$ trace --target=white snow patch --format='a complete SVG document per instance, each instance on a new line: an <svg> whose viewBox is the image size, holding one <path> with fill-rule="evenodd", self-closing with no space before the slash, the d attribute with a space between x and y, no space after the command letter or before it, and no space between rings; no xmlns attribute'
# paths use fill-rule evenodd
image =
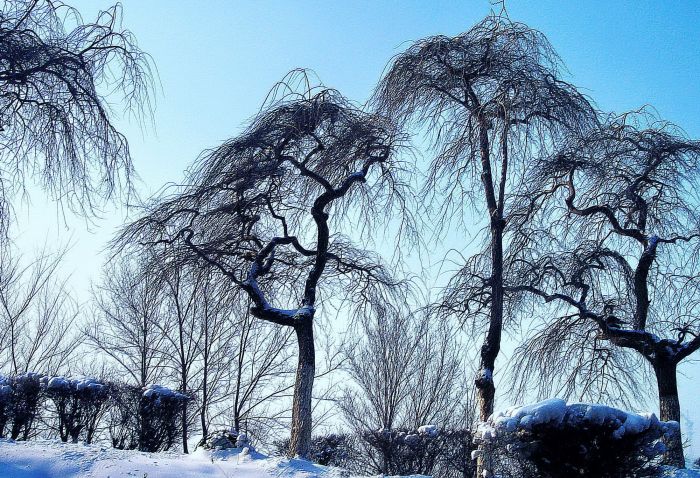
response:
<svg viewBox="0 0 700 478"><path fill-rule="evenodd" d="M240 478L257 478L273 476L279 478L338 478L350 476L344 470L317 465L300 459L270 458L248 448L212 452L200 449L189 455L171 452L158 453L118 450L106 446L74 444L48 440L33 440L22 443L0 438L0 477L25 478L116 478L121 477L176 478L220 478L224 476Z"/></svg>

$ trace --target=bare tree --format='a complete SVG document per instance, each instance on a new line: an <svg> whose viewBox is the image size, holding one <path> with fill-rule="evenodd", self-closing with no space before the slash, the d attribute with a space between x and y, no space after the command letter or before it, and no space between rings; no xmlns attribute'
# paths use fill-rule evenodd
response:
<svg viewBox="0 0 700 478"><path fill-rule="evenodd" d="M152 273L145 272L137 262L121 259L113 262L105 272L102 283L94 288L95 318L84 327L84 335L88 345L105 353L107 357L116 364L119 372L130 379L137 385L143 387L157 382L164 376L166 361L163 351L166 345L166 338L162 332L163 308L162 282Z"/></svg>
<svg viewBox="0 0 700 478"><path fill-rule="evenodd" d="M476 381L481 419L485 421L493 411L495 388L493 380L495 362L499 353L504 322L504 248L506 231L518 217L513 210L516 194L522 190L523 172L534 157L542 156L563 132L585 128L595 117L588 101L569 84L561 80L561 66L558 58L544 35L521 24L511 22L499 16L490 16L466 32L455 37L436 36L420 40L395 58L378 87L374 100L377 109L403 124L412 122L433 134L435 153L423 191L427 200L442 199L439 209L433 213L438 228L443 228L464 217L462 211L465 203L471 203L488 222L487 255L467 262L445 290L442 311L465 321L483 316L488 322L488 330L481 348L480 367Z"/></svg>
<svg viewBox="0 0 700 478"><path fill-rule="evenodd" d="M362 229L384 215L388 205L401 198L396 165L392 153L399 140L384 119L360 111L352 106L336 91L323 88L310 88L304 76L300 93L291 85L293 75L273 92L270 100L243 134L202 155L187 179L187 185L171 196L160 198L149 206L145 217L126 227L116 242L121 246L147 243L163 253L163 267L180 267L183 262L198 260L214 268L248 295L253 305L249 310L256 318L294 330L298 345L298 364L293 404L290 455L308 456L311 436L312 390L315 372L314 321L319 294L332 289L359 299L395 285L374 255L358 248L336 231L349 230L354 216Z"/></svg>
<svg viewBox="0 0 700 478"><path fill-rule="evenodd" d="M244 313L236 325L238 332L232 353L235 364L231 371L231 392L233 399L230 413L234 426L238 430L260 434L261 431L268 430L275 425L275 415L268 416L266 405L272 401L289 395L291 388L290 383L295 371L287 365L291 357L287 348L293 340L291 331L270 326L257 320L250 313Z"/></svg>
<svg viewBox="0 0 700 478"><path fill-rule="evenodd" d="M700 143L687 139L679 129L642 111L608 118L604 127L583 136L575 136L555 155L538 169L534 181L549 181L553 207L543 219L554 227L561 238L552 251L542 250L520 263L520 284L512 287L512 291L524 291L565 307L568 315L563 320L595 325L598 338L638 354L651 366L656 377L661 419L680 422L680 409L676 378L676 365L700 349L699 293L697 255L700 236L700 217L697 212L700 172ZM667 440L666 462L675 466L684 466L682 443L679 434ZM555 325L542 333L547 337L561 327Z"/></svg>
<svg viewBox="0 0 700 478"><path fill-rule="evenodd" d="M389 474L396 471L391 469L391 449L378 449L372 440L363 439L370 431L404 429L415 430L424 425L435 425L442 429L459 428L470 428L476 420L474 403L469 401L469 387L464 375L465 359L462 345L455 330L444 322L431 321L426 313L400 314L393 311L382 312L375 317L366 319L344 352L348 358L346 368L352 384L345 387L344 395L339 402L346 423L358 436L366 460L364 472Z"/></svg>
<svg viewBox="0 0 700 478"><path fill-rule="evenodd" d="M202 293L206 283L206 272L200 268L178 268L166 269L165 274L158 274L155 269L156 265L150 264L148 268L150 273L158 275L162 282L163 320L156 323L165 341L165 347L160 351L166 359L167 366L173 370L179 391L186 395L192 392L190 388L193 376L196 372L195 367L200 358L200 344L207 329L200 327L199 317L201 313L198 309L204 306ZM182 404L181 421L182 443L184 453L188 453L188 446L187 442L189 431L188 403L184 400Z"/></svg>
<svg viewBox="0 0 700 478"><path fill-rule="evenodd" d="M198 312L198 326L201 331L201 339L198 345L200 363L199 406L200 423L203 438L207 438L209 431L209 425L216 413L214 408L228 396L228 377L230 372L231 352L237 330L231 322L235 309L236 294L228 287L222 287L217 284L214 275L210 273L205 275L199 298L201 302Z"/></svg>
<svg viewBox="0 0 700 478"><path fill-rule="evenodd" d="M121 92L127 108L138 113L151 111L149 100L152 87L151 63L148 56L139 50L131 33L121 28L121 7L117 5L100 13L95 23L85 23L76 10L62 3L49 0L6 0L0 13L0 154L3 171L0 192L0 218L5 227L8 215L7 195L17 190L24 191L26 177L34 178L55 198L66 202L72 210L82 213L94 213L96 198L108 198L129 184L132 168L127 141L113 126L106 97L115 92Z"/></svg>
<svg viewBox="0 0 700 478"><path fill-rule="evenodd" d="M21 256L13 256L8 246L0 248L0 369L11 374L34 372L55 374L70 367L69 361L79 341L78 335L73 333L72 328L78 316L78 306L68 292L65 282L57 278L58 269L65 254L65 249L53 254L46 251L40 252L37 257L28 263L23 263Z"/></svg>

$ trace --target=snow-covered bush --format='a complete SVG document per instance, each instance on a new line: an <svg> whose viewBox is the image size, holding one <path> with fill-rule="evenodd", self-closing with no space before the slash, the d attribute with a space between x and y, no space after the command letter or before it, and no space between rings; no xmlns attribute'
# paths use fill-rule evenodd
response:
<svg viewBox="0 0 700 478"><path fill-rule="evenodd" d="M42 394L42 375L31 372L22 374L7 378L4 386L9 386L9 397L7 402L8 410L7 414L9 419L10 427L10 438L17 440L26 440L34 434L36 419L39 413L39 407Z"/></svg>
<svg viewBox="0 0 700 478"><path fill-rule="evenodd" d="M239 435L235 428L223 430L218 430L210 433L201 439L200 444L204 449L215 450L231 449L239 446ZM247 440L247 435L241 434ZM242 443L244 440L241 440L241 445Z"/></svg>
<svg viewBox="0 0 700 478"><path fill-rule="evenodd" d="M183 408L191 398L188 396L174 391L168 388L157 385L150 385L144 389L140 402L141 430L139 438L139 450L152 452L168 450L175 443L181 432L181 419Z"/></svg>
<svg viewBox="0 0 700 478"><path fill-rule="evenodd" d="M569 404L559 399L551 399L528 406L511 408L503 412L497 412L479 428L478 438L485 446L484 453L491 459L485 464L493 469L487 471L504 476L513 476L551 478L581 476L609 477L652 476L656 471L657 460L663 453L665 449L660 439L674 432L678 424L661 422L653 414L641 415L626 412L603 405Z"/></svg>
<svg viewBox="0 0 700 478"><path fill-rule="evenodd" d="M358 454L354 437L352 435L344 433L331 433L312 437L309 457L310 461L326 466L332 466L344 468L355 468L356 459ZM273 443L275 454L284 456L288 452L291 439L287 438Z"/></svg>
<svg viewBox="0 0 700 478"><path fill-rule="evenodd" d="M93 438L97 423L105 408L108 396L108 389L106 385L94 379L88 378L68 378L57 376L46 380L46 395L54 405L58 420L59 437L65 442L70 438L73 442L77 442L81 433L82 433L87 443L91 443Z"/></svg>
<svg viewBox="0 0 700 478"><path fill-rule="evenodd" d="M473 477L476 471L475 461L471 457L472 453L476 448L472 431L468 429L447 429L440 432L441 451L438 460L438 465L433 471L433 476L441 478L453 478Z"/></svg>
<svg viewBox="0 0 700 478"><path fill-rule="evenodd" d="M350 465L355 457L354 446L352 437L348 434L342 433L331 433L317 436L312 439L311 449L312 457L314 462L325 466L346 467Z"/></svg>
<svg viewBox="0 0 700 478"><path fill-rule="evenodd" d="M184 406L189 400L188 396L159 385L150 385L144 388L123 384L110 384L110 411L109 430L112 443L115 448L126 449L137 449L141 451L154 452L167 450L171 448L181 433L181 414Z"/></svg>
<svg viewBox="0 0 700 478"><path fill-rule="evenodd" d="M362 439L373 451L377 455L382 466L382 473L392 475L411 475L416 474L431 475L443 450L442 434L433 426L424 426L416 430L402 429L367 431L362 434Z"/></svg>

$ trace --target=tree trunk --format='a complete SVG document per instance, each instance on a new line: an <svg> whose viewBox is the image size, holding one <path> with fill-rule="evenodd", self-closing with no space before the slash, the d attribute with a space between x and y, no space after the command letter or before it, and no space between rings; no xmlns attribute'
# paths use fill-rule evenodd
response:
<svg viewBox="0 0 700 478"><path fill-rule="evenodd" d="M685 466L684 452L681 438L680 425L681 414L677 384L676 362L660 360L654 364L654 369L657 381L660 411L660 419L663 421L674 421L678 423L678 431L665 440L667 450L664 456L664 463L675 467L684 468Z"/></svg>
<svg viewBox="0 0 700 478"><path fill-rule="evenodd" d="M491 304L488 331L480 352L480 372L475 382L477 393L480 421L486 421L494 410L495 385L493 379L495 362L500 350L503 319L503 301L504 297L503 280L503 221L496 211L491 211L492 216L491 226ZM491 469L490 461L484 449L480 447L481 452L477 459L477 473L480 478L484 471Z"/></svg>
<svg viewBox="0 0 700 478"><path fill-rule="evenodd" d="M208 432L208 426L206 418L207 409L208 405L208 400L207 385L208 387L206 376L206 371L205 376L203 383L202 402L202 407L200 411L200 419L203 439L206 439Z"/></svg>
<svg viewBox="0 0 700 478"><path fill-rule="evenodd" d="M181 408L183 408L182 413L182 434L183 452L188 455L188 446L187 439L188 435L187 412L186 408L187 408L186 401Z"/></svg>
<svg viewBox="0 0 700 478"><path fill-rule="evenodd" d="M302 322L294 326L298 342L298 362L293 401L290 447L288 453L290 457L298 456L302 458L308 458L311 444L312 412L312 391L315 373L315 350L313 332L313 322L312 317L304 317Z"/></svg>

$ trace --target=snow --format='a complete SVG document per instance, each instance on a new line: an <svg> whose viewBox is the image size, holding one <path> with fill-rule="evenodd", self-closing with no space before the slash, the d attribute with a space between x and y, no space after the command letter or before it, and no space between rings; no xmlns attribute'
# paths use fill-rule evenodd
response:
<svg viewBox="0 0 700 478"><path fill-rule="evenodd" d="M337 478L349 476L344 470L317 465L301 459L271 458L249 449L236 449L211 452L200 449L189 455L174 453L151 453L113 449L108 446L75 444L49 440L35 440L24 442L17 442L7 439L0 439L0 477L7 478L108 478L126 477L147 478L200 478L217 477L255 478L262 477L293 478Z"/></svg>
<svg viewBox="0 0 700 478"><path fill-rule="evenodd" d="M659 478L700 478L700 470L696 469L679 469L667 467L664 467L663 471L660 473Z"/></svg>
<svg viewBox="0 0 700 478"><path fill-rule="evenodd" d="M567 404L565 400L553 398L529 405L509 408L504 411L495 412L486 423L481 425L480 430L483 438L487 440L501 432L512 432L517 429L529 431L538 425L547 424L551 426L557 426L565 423L570 426L576 426L588 424L599 425L606 423L612 423L616 428L612 436L620 439L627 433L638 434L652 427L662 426L668 433L674 432L677 426L675 422L660 422L654 414L639 414L622 411L605 405L578 403Z"/></svg>
<svg viewBox="0 0 700 478"><path fill-rule="evenodd" d="M418 428L418 433L421 435L426 435L430 437L434 437L438 435L439 434L437 426L433 425L423 425Z"/></svg>
<svg viewBox="0 0 700 478"><path fill-rule="evenodd" d="M158 397L187 398L186 396L180 393L163 386L153 384L146 387L144 393L143 392L144 397L149 398L155 395Z"/></svg>
<svg viewBox="0 0 700 478"><path fill-rule="evenodd" d="M105 388L104 384L95 379L84 377L66 378L62 376L55 376L48 379L46 386L46 388L50 390L71 389L81 391L87 389L97 392Z"/></svg>

